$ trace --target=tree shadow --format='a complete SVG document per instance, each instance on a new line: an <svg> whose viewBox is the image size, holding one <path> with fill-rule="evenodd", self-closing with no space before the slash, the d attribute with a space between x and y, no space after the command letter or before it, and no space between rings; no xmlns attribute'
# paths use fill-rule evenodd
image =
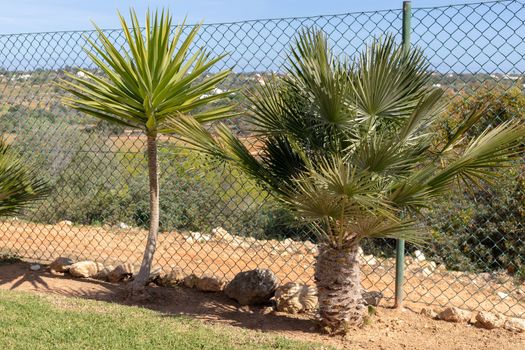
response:
<svg viewBox="0 0 525 350"><path fill-rule="evenodd" d="M45 289L49 289L49 285L42 277L40 271L31 271L28 265L19 263L15 264L4 264L0 265L0 269L2 272L0 275L0 286L8 284L10 285L9 289L14 290L20 287L23 283L28 283L36 289L44 288ZM3 268L8 266L13 268Z"/></svg>
<svg viewBox="0 0 525 350"><path fill-rule="evenodd" d="M66 296L103 301L120 304L147 308L160 313L165 317L190 317L205 321L221 323L248 329L263 331L283 331L317 333L316 323L313 315L290 315L282 313L276 313L264 314L265 305L248 307L242 307L236 302L228 298L222 293L208 293L182 287L171 288L154 286L147 286L147 297L139 301L131 300L128 296L128 289L126 283L116 284L93 279L78 279L67 275L61 276L55 275L43 270L34 272L29 270L28 264L20 263L8 265L0 265L0 288L14 290L33 290Z"/></svg>

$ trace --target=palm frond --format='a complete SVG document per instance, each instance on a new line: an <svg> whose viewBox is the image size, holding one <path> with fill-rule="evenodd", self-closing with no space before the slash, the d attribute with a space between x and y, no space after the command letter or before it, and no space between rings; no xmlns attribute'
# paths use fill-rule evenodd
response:
<svg viewBox="0 0 525 350"><path fill-rule="evenodd" d="M413 49L407 53L400 45L396 45L394 36L387 36L373 41L362 53L355 62L350 79L353 89L352 101L359 115L373 125L378 124L399 123L410 116L417 105L421 97L426 95L431 76L428 70L429 63L425 59L421 50Z"/></svg>
<svg viewBox="0 0 525 350"><path fill-rule="evenodd" d="M84 48L88 56L103 73L103 77L84 69L85 77L69 74L57 84L72 95L63 100L69 106L92 116L129 127L141 129L154 134L160 130L170 132L163 124L168 120L183 114L188 115L205 105L227 99L228 93L212 94L213 90L226 79L230 72L229 68L207 77L203 76L225 56L213 57L203 48L191 52L191 46L197 37L201 25L193 26L183 38L183 29L184 23L176 27L172 36L172 21L169 11L155 12L152 16L148 10L146 15L145 28L140 27L136 13L130 9L130 24L120 13L119 16L126 44L123 50L96 25L97 41L86 38L89 46ZM235 106L226 102L221 107L202 112L196 113L197 121L206 122L231 117Z"/></svg>
<svg viewBox="0 0 525 350"><path fill-rule="evenodd" d="M43 199L49 193L49 189L46 181L38 177L36 169L24 163L22 159L10 149L8 145L0 140L0 216L9 216L18 215L22 213L24 209L28 207L36 201Z"/></svg>

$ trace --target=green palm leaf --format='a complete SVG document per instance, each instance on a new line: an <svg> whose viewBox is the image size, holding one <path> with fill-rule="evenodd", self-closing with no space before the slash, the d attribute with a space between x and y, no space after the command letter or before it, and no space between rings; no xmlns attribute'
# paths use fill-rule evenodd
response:
<svg viewBox="0 0 525 350"><path fill-rule="evenodd" d="M119 14L128 51L121 51L112 40L100 28L96 27L98 42L87 39L90 46L83 49L105 76L100 76L90 71L79 69L86 74L84 78L68 73L68 78L60 81L59 85L73 96L64 98L66 104L87 114L126 126L144 130L148 133L170 132L166 122L181 115L190 114L199 107L228 98L229 93L213 94L212 92L229 74L231 70L224 70L203 79L204 74L225 56L212 57L205 49L198 49L191 53L192 44L198 33L200 25L193 26L183 39L183 24L176 27L172 36L172 20L168 11L154 14L153 19L148 10L144 30L140 27L138 19L134 11L130 11L131 25ZM228 104L221 108L205 112L196 113L194 117L201 122L207 122L232 116L234 105Z"/></svg>
<svg viewBox="0 0 525 350"><path fill-rule="evenodd" d="M43 199L48 194L49 190L46 182L37 176L37 170L29 165L25 164L19 155L15 154L6 143L0 140L0 216L12 216L22 214L23 210L36 201Z"/></svg>

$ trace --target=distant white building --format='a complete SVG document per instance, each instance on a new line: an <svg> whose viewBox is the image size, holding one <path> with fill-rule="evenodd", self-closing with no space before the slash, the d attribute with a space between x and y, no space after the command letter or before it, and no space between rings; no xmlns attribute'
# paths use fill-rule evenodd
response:
<svg viewBox="0 0 525 350"><path fill-rule="evenodd" d="M11 81L26 80L30 78L31 78L31 74L23 74L19 75L13 75L10 79Z"/></svg>
<svg viewBox="0 0 525 350"><path fill-rule="evenodd" d="M517 80L521 77L512 75L504 74L503 77L503 79L512 80Z"/></svg>

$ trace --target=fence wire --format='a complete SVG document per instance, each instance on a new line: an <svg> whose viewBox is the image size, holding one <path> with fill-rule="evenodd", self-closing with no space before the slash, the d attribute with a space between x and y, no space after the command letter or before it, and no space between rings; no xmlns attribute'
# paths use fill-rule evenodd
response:
<svg viewBox="0 0 525 350"><path fill-rule="evenodd" d="M38 164L53 187L52 195L22 219L6 219L0 223L0 252L47 263L59 256L95 260L105 264L140 263L149 218L144 135L95 120L64 107L61 102L62 92L53 84L68 71L79 75L78 68L96 69L82 49L87 39L98 40L94 31L61 32L0 35L0 126L3 136L29 161ZM176 265L186 273L209 274L228 279L241 271L258 267L271 269L283 282L292 281L312 284L316 249L315 239L307 229L290 224L289 216L249 179L237 171L178 148L176 139L165 137L160 143L161 231L155 264L167 272ZM407 301L422 304L490 310L521 317L525 316L524 167L523 162L504 172L495 189L487 188L467 195L451 193L449 198L427 214L426 224L434 236L432 242L420 250L409 246L407 251L405 292ZM431 64L435 84L445 89L450 103L446 123L456 120L474 103L487 100L493 104L487 123L493 125L512 118L523 118L525 58L525 5L520 1L501 1L431 8L415 8L412 19L413 44L423 49ZM352 56L374 37L389 33L401 36L401 9L325 16L260 20L203 25L195 47L205 46L215 54L229 53L217 68L233 68L233 74L221 89L249 89L261 84L273 73L281 73L291 41L302 27L316 27L326 32L336 53ZM363 243L363 285L366 289L382 291L388 301L393 298L395 272L394 241ZM259 148L242 117L228 123L256 153ZM106 30L106 34L118 44L125 42L121 30ZM230 98L243 102L242 94L238 93Z"/></svg>

